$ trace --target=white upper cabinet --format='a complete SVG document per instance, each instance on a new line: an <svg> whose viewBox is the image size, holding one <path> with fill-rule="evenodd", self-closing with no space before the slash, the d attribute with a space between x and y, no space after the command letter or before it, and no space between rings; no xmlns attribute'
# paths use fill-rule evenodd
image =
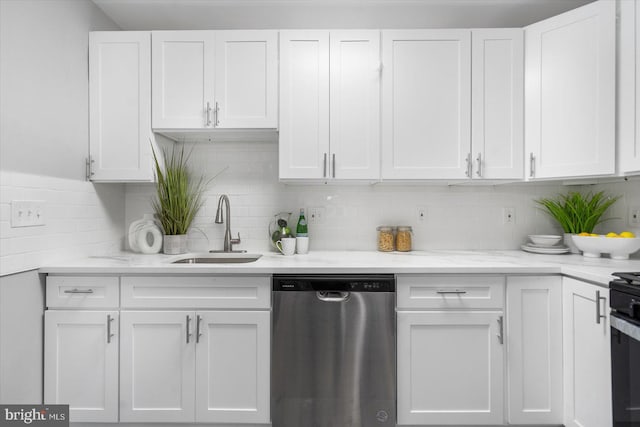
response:
<svg viewBox="0 0 640 427"><path fill-rule="evenodd" d="M601 0L534 24L525 28L525 112L526 175L531 178L564 178L614 174L615 170L615 119L616 17L616 1Z"/></svg>
<svg viewBox="0 0 640 427"><path fill-rule="evenodd" d="M280 31L280 118L279 175L281 179L379 179L380 138L379 131L380 77L379 31L296 31Z"/></svg>
<svg viewBox="0 0 640 427"><path fill-rule="evenodd" d="M620 7L619 36L618 97L618 125L619 169L622 174L636 174L640 172L640 2L636 0L620 0Z"/></svg>
<svg viewBox="0 0 640 427"><path fill-rule="evenodd" d="M472 34L472 125L471 138L472 144L469 173L473 179L523 179L524 125L524 46L522 29L473 29Z"/></svg>
<svg viewBox="0 0 640 427"><path fill-rule="evenodd" d="M214 58L215 40L213 31L158 31L152 33L153 128L201 128L213 126L214 90Z"/></svg>
<svg viewBox="0 0 640 427"><path fill-rule="evenodd" d="M158 31L152 33L153 129L277 128L277 31L257 31Z"/></svg>
<svg viewBox="0 0 640 427"><path fill-rule="evenodd" d="M327 178L329 149L329 33L325 31L300 31L280 31L280 98L279 175L281 179L298 178Z"/></svg>
<svg viewBox="0 0 640 427"><path fill-rule="evenodd" d="M384 66L382 80L382 179L464 179L468 170L466 162L470 147L471 105L471 30L391 30L382 32L382 57Z"/></svg>
<svg viewBox="0 0 640 427"><path fill-rule="evenodd" d="M120 31L116 32L90 32L89 37L89 90L90 116L90 152L88 176L92 181L153 181L154 177L152 165L151 144L153 137L151 130L151 37L149 32Z"/></svg>

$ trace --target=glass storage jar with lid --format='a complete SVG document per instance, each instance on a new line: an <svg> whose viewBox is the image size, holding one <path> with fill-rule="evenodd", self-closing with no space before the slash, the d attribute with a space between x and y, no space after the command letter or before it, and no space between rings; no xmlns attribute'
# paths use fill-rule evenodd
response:
<svg viewBox="0 0 640 427"><path fill-rule="evenodd" d="M398 226L396 234L396 250L403 252L412 251L412 226Z"/></svg>
<svg viewBox="0 0 640 427"><path fill-rule="evenodd" d="M395 250L395 238L394 234L395 228L391 226L377 226L377 247L379 251L389 252Z"/></svg>

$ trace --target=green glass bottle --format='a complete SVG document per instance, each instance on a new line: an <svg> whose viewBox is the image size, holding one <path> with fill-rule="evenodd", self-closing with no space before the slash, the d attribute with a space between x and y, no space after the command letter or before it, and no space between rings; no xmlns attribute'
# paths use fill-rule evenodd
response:
<svg viewBox="0 0 640 427"><path fill-rule="evenodd" d="M300 214L296 229L296 236L300 237L304 237L308 236L308 228L306 219L304 214L304 210L302 207L300 210Z"/></svg>

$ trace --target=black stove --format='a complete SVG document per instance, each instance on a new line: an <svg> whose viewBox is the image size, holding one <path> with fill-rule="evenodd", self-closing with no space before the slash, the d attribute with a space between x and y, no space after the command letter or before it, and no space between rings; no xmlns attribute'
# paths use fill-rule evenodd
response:
<svg viewBox="0 0 640 427"><path fill-rule="evenodd" d="M613 427L640 427L640 273L613 273L618 278L610 282L610 300L611 314L610 318L611 334L612 380Z"/></svg>

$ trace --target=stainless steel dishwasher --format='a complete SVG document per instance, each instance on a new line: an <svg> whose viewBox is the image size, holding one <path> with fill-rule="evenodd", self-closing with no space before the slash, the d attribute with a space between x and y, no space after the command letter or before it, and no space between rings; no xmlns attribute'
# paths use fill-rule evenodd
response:
<svg viewBox="0 0 640 427"><path fill-rule="evenodd" d="M272 398L271 396L272 427L383 427L396 425L396 367L395 280L393 275L273 275Z"/></svg>

